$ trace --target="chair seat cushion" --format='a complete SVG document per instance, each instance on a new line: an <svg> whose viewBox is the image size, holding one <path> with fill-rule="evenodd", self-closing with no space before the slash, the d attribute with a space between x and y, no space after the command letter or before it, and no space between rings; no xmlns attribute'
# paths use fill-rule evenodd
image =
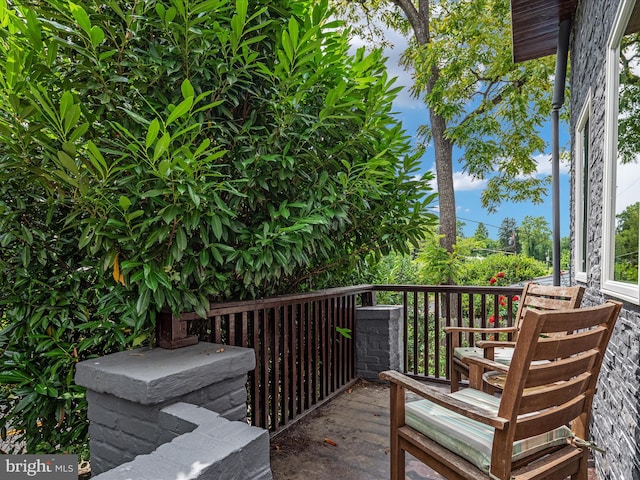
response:
<svg viewBox="0 0 640 480"><path fill-rule="evenodd" d="M490 467L492 445L494 434L493 428L448 410L427 400L421 400L407 403L405 407L405 418L406 424L448 449L469 461L481 470L488 472ZM563 426L552 431L515 442L513 446L513 462L549 447L565 444L572 435L570 428ZM460 400L497 413L500 400L493 396L474 389L464 389L449 395Z"/></svg>
<svg viewBox="0 0 640 480"><path fill-rule="evenodd" d="M484 349L477 347L459 347L454 349L454 358L461 360L465 357L475 357L484 358ZM506 365L510 365L513 355L513 348L505 347L499 347L494 349L494 361Z"/></svg>

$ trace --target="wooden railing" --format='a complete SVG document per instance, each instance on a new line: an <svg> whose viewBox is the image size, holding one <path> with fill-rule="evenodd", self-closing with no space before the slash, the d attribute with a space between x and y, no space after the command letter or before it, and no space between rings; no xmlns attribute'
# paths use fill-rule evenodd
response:
<svg viewBox="0 0 640 480"><path fill-rule="evenodd" d="M379 303L403 305L404 317L405 373L438 381L449 381L448 345L443 327L450 325L470 325L487 327L500 325L512 325L516 307L513 298L521 292L520 288L500 287L361 285L258 300L213 304L204 320L192 312L179 316L163 315L158 322L158 345L164 348L177 348L201 341L252 348L256 351L256 368L248 377L248 412L252 423L276 434L308 412L351 385L356 381L355 362L356 306L375 303L376 295ZM473 345L475 338L465 335L460 344ZM351 330L351 339L341 334L339 329Z"/></svg>
<svg viewBox="0 0 640 480"><path fill-rule="evenodd" d="M422 377L430 381L449 382L449 351L450 345L444 331L446 326L468 326L488 328L500 326L512 326L517 309L517 303L522 287L499 287L459 286L447 285L437 286L397 285L377 285L372 288L377 292L378 303L399 304L403 306L404 322L404 373L414 377ZM461 335L458 344L462 346L473 346L478 339L486 339L487 335L476 336L469 334Z"/></svg>
<svg viewBox="0 0 640 480"><path fill-rule="evenodd" d="M177 348L196 340L253 348L256 353L256 369L248 374L248 414L252 424L267 429L274 434L291 424L302 415L354 383L355 377L355 341L353 335L344 336L338 330L355 332L356 307L371 297L371 286L357 286L259 300L216 304L211 306L206 319L200 319L195 313L184 314L178 318L167 315L159 322L158 335L160 346L167 348Z"/></svg>

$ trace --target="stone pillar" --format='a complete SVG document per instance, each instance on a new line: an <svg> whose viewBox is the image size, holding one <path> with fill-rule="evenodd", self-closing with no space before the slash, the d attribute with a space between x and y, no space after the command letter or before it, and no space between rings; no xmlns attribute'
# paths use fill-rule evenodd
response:
<svg viewBox="0 0 640 480"><path fill-rule="evenodd" d="M377 381L379 372L387 370L403 370L404 366L403 333L403 310L401 306L378 305L358 308L356 316L356 375L366 380Z"/></svg>
<svg viewBox="0 0 640 480"><path fill-rule="evenodd" d="M139 455L151 453L161 445L174 439L176 434L166 429L161 420L162 409L179 401L215 411L228 420L246 421L246 385L247 372L255 368L255 355L252 349L204 343L199 344L175 350L153 349L146 348L122 352L78 363L76 371L75 383L87 388L90 445L92 474L96 475L132 460Z"/></svg>

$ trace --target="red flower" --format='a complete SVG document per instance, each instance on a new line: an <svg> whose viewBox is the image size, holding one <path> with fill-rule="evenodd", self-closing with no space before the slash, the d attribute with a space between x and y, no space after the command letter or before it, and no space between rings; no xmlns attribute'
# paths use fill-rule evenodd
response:
<svg viewBox="0 0 640 480"><path fill-rule="evenodd" d="M519 297L518 295L514 295L512 298L512 301L515 302L519 301Z"/></svg>
<svg viewBox="0 0 640 480"><path fill-rule="evenodd" d="M500 301L500 306L505 307L507 305L505 300L503 299L501 300Z"/></svg>
<svg viewBox="0 0 640 480"><path fill-rule="evenodd" d="M498 280L494 277L492 277L489 281L490 284L492 285L496 283L497 281Z"/></svg>
<svg viewBox="0 0 640 480"><path fill-rule="evenodd" d="M493 315L491 316L490 316L488 320L491 324L495 323L495 319Z"/></svg>
<svg viewBox="0 0 640 480"><path fill-rule="evenodd" d="M499 278L503 278L505 277L505 273L501 271L502 272L499 272L495 275Z"/></svg>

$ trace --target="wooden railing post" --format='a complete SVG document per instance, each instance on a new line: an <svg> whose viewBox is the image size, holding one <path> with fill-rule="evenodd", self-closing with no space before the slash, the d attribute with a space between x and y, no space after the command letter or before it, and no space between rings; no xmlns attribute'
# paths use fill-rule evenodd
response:
<svg viewBox="0 0 640 480"><path fill-rule="evenodd" d="M169 311L163 310L159 315L156 324L156 333L157 344L160 348L169 349L174 349L193 345L198 343L198 337L194 335L189 336L187 333L187 322L182 320L174 315Z"/></svg>
<svg viewBox="0 0 640 480"><path fill-rule="evenodd" d="M361 304L363 307L368 306L377 306L376 292L372 290L363 293L360 294Z"/></svg>

